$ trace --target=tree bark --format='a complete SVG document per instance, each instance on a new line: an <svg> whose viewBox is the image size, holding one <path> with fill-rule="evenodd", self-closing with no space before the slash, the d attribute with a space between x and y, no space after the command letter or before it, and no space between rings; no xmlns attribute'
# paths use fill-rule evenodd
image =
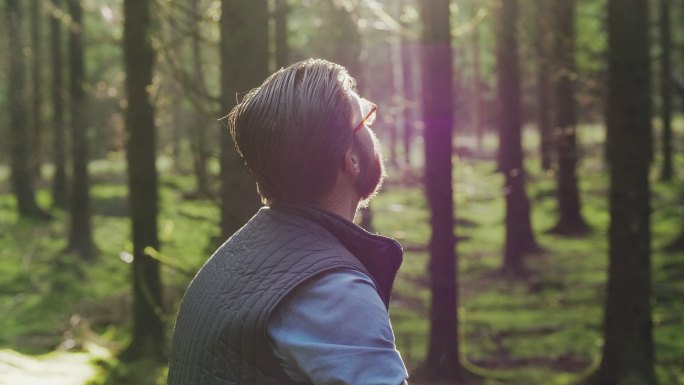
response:
<svg viewBox="0 0 684 385"><path fill-rule="evenodd" d="M426 367L428 372L439 378L461 379L466 372L459 361L458 310L456 238L454 232L454 209L452 185L452 146L453 106L452 83L453 79L449 0L427 0L420 3L420 10L423 28L422 41L422 71L423 89L422 98L425 127L425 185L431 215L430 219L431 229L429 270L431 279L431 302L429 343Z"/></svg>
<svg viewBox="0 0 684 385"><path fill-rule="evenodd" d="M211 197L211 193L209 185L209 174L207 166L208 156L206 127L210 126L207 121L207 116L200 116L201 112L196 109L196 120L197 124L190 130L192 138L193 161L195 172L197 188L196 195L201 198L207 198ZM200 30L201 16L198 9L198 0L191 0L191 9L194 19L192 42L193 62L193 74L196 85L206 93L206 85L204 76L200 34Z"/></svg>
<svg viewBox="0 0 684 385"><path fill-rule="evenodd" d="M68 5L71 22L69 34L71 120L72 165L73 169L72 188L70 210L71 216L69 242L68 250L76 253L85 259L93 259L95 252L95 248L92 237L89 188L87 130L86 111L85 74L84 65L82 9L81 0L68 0Z"/></svg>
<svg viewBox="0 0 684 385"><path fill-rule="evenodd" d="M163 359L165 355L164 344L165 340L162 318L162 289L158 261L151 257L149 248L159 250L157 217L158 213L158 177L155 164L156 156L156 136L154 124L154 111L149 90L152 83L153 67L155 55L151 40L151 2L147 0L124 0L124 57L126 74L127 108L126 112L128 181L133 240L133 260L132 271L133 293L133 330L131 343L123 354L124 359L137 359L143 357Z"/></svg>
<svg viewBox="0 0 684 385"><path fill-rule="evenodd" d="M221 46L221 76L222 104L229 112L236 104L236 95L241 95L261 84L268 74L268 9L266 0L222 0L222 14L220 24ZM228 237L241 227L255 214L259 207L259 200L256 190L254 177L249 173L237 151L229 134L223 130L221 134L221 179L222 183L221 194L222 205L221 210L221 228L223 237Z"/></svg>
<svg viewBox="0 0 684 385"><path fill-rule="evenodd" d="M389 59L390 82L388 82L386 92L392 96L389 101L394 107L396 112L387 125L389 132L389 163L395 170L399 170L399 152L401 147L403 147L402 132L404 125L404 116L401 112L405 104L402 98L402 92L404 88L404 78L403 74L401 48L402 44L401 29L395 31L388 37ZM400 2L395 2L388 10L395 20L399 20L402 12Z"/></svg>
<svg viewBox="0 0 684 385"><path fill-rule="evenodd" d="M651 124L648 1L644 0L625 1L621 0L609 0L608 26L609 31L608 46L609 91L607 120L609 145L610 179L609 273L604 314L602 360L595 380L601 384L656 384L654 369L654 350L651 312L650 191L648 174L651 155Z"/></svg>
<svg viewBox="0 0 684 385"><path fill-rule="evenodd" d="M373 213L369 205L364 207L359 210L360 218L360 226L370 233L376 233L375 229L373 225Z"/></svg>
<svg viewBox="0 0 684 385"><path fill-rule="evenodd" d="M50 27L51 41L50 45L52 64L52 78L53 82L52 86L53 130L53 147L54 165L55 169L52 184L52 197L54 206L63 208L67 206L68 199L67 190L66 167L66 150L64 116L64 101L65 95L63 73L62 32L62 21L53 13L50 19ZM61 10L62 4L62 0L51 0L55 10Z"/></svg>
<svg viewBox="0 0 684 385"><path fill-rule="evenodd" d="M8 100L10 120L10 145L11 177L12 189L16 198L20 218L30 217L43 219L49 216L38 207L35 198L35 191L30 164L31 157L26 117L28 100L25 85L25 69L23 35L21 24L23 17L22 10L18 0L7 0L6 19L9 55L9 83L8 94L12 96Z"/></svg>
<svg viewBox="0 0 684 385"><path fill-rule="evenodd" d="M499 13L497 55L499 120L499 168L505 179L504 192L506 203L505 225L506 231L503 270L516 275L524 272L524 253L540 249L533 235L530 217L530 205L525 186L526 175L523 165L523 154L521 140L521 105L520 82L517 39L518 0L507 0L503 2Z"/></svg>
<svg viewBox="0 0 684 385"><path fill-rule="evenodd" d="M662 165L660 175L660 179L664 181L668 181L672 179L673 175L672 145L673 140L672 135L672 116L671 96L672 92L671 81L672 74L671 57L671 39L670 16L670 0L659 0L659 32L661 50L660 69L661 120L662 122L662 136L661 140L662 156Z"/></svg>
<svg viewBox="0 0 684 385"><path fill-rule="evenodd" d="M550 60L549 47L549 35L552 31L550 25L552 16L550 10L550 3L546 1L541 1L537 9L538 14L537 23L537 29L534 40L536 55L537 66L536 70L537 80L536 84L537 108L537 115L538 129L540 137L540 144L541 166L542 170L547 171L551 169L554 139L553 139L550 115L553 107L550 102L550 88L549 79L550 73L549 64Z"/></svg>
<svg viewBox="0 0 684 385"><path fill-rule="evenodd" d="M483 93L481 69L480 48L480 39L479 24L474 26L472 33L472 48L473 88L474 92L473 97L473 124L476 137L477 147L478 151L482 151L485 131L484 130L483 101L482 95ZM472 8L477 9L477 7Z"/></svg>
<svg viewBox="0 0 684 385"><path fill-rule="evenodd" d="M403 123L404 125L402 133L404 157L404 162L406 166L411 166L411 161L410 157L411 153L412 141L414 136L415 128L414 129L415 121L414 117L416 98L416 93L414 85L413 68L413 57L415 54L411 43L407 38L405 33L401 33L401 62L403 81Z"/></svg>
<svg viewBox="0 0 684 385"><path fill-rule="evenodd" d="M574 235L583 234L588 231L588 227L581 213L581 205L576 172L578 160L578 153L576 140L577 120L575 89L573 79L576 75L575 52L575 0L564 0L554 2L554 58L556 78L554 84L554 100L555 120L554 124L556 151L558 158L557 191L559 221L550 232L563 235Z"/></svg>
<svg viewBox="0 0 684 385"><path fill-rule="evenodd" d="M43 158L43 132L42 109L42 98L41 89L43 84L41 68L43 64L41 40L42 40L42 22L41 17L43 16L42 5L42 1L38 0L32 0L31 5L31 15L30 19L31 29L31 54L32 62L31 66L32 74L32 98L31 102L32 118L32 138L34 152L31 161L31 166L34 174L37 178L41 178L41 169Z"/></svg>

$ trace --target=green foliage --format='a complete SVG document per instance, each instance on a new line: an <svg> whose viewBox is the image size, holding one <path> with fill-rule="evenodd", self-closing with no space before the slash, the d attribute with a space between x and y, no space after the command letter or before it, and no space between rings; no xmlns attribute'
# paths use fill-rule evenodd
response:
<svg viewBox="0 0 684 385"><path fill-rule="evenodd" d="M603 56L607 49L607 40L605 32L607 16L606 11L606 1L602 0L598 1L594 0L579 0L576 20L577 42L577 59L578 68L585 73L596 73L604 70L604 60Z"/></svg>

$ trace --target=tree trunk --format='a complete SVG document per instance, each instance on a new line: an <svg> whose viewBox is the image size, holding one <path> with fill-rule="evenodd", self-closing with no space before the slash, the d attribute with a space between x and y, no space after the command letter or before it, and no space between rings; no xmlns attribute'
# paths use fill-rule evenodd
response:
<svg viewBox="0 0 684 385"><path fill-rule="evenodd" d="M668 181L672 179L673 175L672 147L672 134L671 79L672 75L671 60L671 41L670 18L670 0L659 0L659 26L661 51L660 84L661 104L662 138L662 163L660 179L664 181Z"/></svg>
<svg viewBox="0 0 684 385"><path fill-rule="evenodd" d="M389 59L390 81L387 86L386 92L392 96L389 100L395 111L394 115L387 125L389 132L389 143L390 147L389 162L395 170L399 170L399 151L403 143L401 130L404 126L403 120L404 116L401 112L405 103L402 99L403 81L403 73L401 55L401 47L402 41L401 34L401 30L396 30L388 37L389 49ZM391 5L389 11L392 17L399 21L401 14L401 4L397 2Z"/></svg>
<svg viewBox="0 0 684 385"><path fill-rule="evenodd" d="M38 0L32 0L31 5L31 16L30 21L31 27L32 89L31 111L32 119L32 138L34 152L31 161L31 166L34 174L37 178L41 178L41 170L43 155L42 95L40 90L43 85L41 68L43 64L42 61L41 43L42 37L42 1Z"/></svg>
<svg viewBox="0 0 684 385"><path fill-rule="evenodd" d="M222 14L220 23L221 45L221 76L222 104L229 112L236 104L236 95L240 95L261 84L268 74L268 8L266 0L222 0ZM256 190L254 177L249 173L237 151L229 134L222 130L221 135L221 179L222 183L221 194L222 203L221 212L221 228L223 237L228 237L241 227L255 214L259 207L259 200Z"/></svg>
<svg viewBox="0 0 684 385"><path fill-rule="evenodd" d="M521 140L521 98L516 25L518 17L518 0L508 0L503 2L500 10L498 23L497 66L498 77L499 129L500 136L499 151L499 169L504 174L505 182L504 190L506 205L505 225L506 231L503 268L506 272L517 275L524 271L524 252L539 250L532 231L530 216L530 206L525 187L525 171L523 165L523 154Z"/></svg>
<svg viewBox="0 0 684 385"><path fill-rule="evenodd" d="M373 214L369 204L368 206L363 207L359 210L360 218L360 226L370 233L376 233L375 229L373 225Z"/></svg>
<svg viewBox="0 0 684 385"><path fill-rule="evenodd" d="M289 47L287 39L288 34L287 27L287 21L288 7L287 0L275 0L274 22L275 36L275 63L277 69L283 68L289 66Z"/></svg>
<svg viewBox="0 0 684 385"><path fill-rule="evenodd" d="M55 169L52 184L52 197L54 206L63 208L67 206L68 197L67 192L66 165L66 151L64 117L64 105L63 101L65 97L63 75L62 31L62 21L54 14L50 17L51 41L50 45L52 64L52 76L53 80L52 89L53 125L53 145L54 167ZM56 10L61 10L62 4L62 0L53 0L52 3Z"/></svg>
<svg viewBox="0 0 684 385"><path fill-rule="evenodd" d="M549 65L550 56L549 53L549 41L548 37L552 30L550 27L550 20L552 16L549 10L550 3L546 1L541 1L537 9L538 14L537 27L534 44L535 44L537 67L537 80L536 84L537 98L537 113L538 129L540 137L540 144L541 166L542 170L547 171L551 169L553 146L554 143L550 118L551 103L549 103L550 95L549 74L550 76Z"/></svg>
<svg viewBox="0 0 684 385"><path fill-rule="evenodd" d="M196 109L196 124L190 130L192 137L193 161L196 178L197 187L196 196L202 198L209 198L211 195L209 184L209 174L207 166L208 157L206 128L211 126L207 120L207 116L200 116L201 112ZM206 85L204 76L200 34L201 15L198 10L198 0L191 0L191 9L194 19L192 42L193 62L193 70L195 85L201 89L206 95Z"/></svg>
<svg viewBox="0 0 684 385"><path fill-rule="evenodd" d="M481 73L480 46L480 41L479 24L474 26L472 33L472 53L473 57L472 61L473 73L473 88L474 92L473 97L473 124L476 137L478 151L482 151L483 147L484 132L483 106L482 93L483 95L482 84L483 81Z"/></svg>
<svg viewBox="0 0 684 385"><path fill-rule="evenodd" d="M609 147L610 179L609 273L604 315L602 361L595 379L600 384L656 384L654 369L654 351L651 312L650 204L650 194L648 173L651 156L651 125L648 4L647 0L609 0L608 26L609 30L608 48L609 90L607 119Z"/></svg>
<svg viewBox="0 0 684 385"><path fill-rule="evenodd" d="M416 101L413 73L413 65L412 61L415 53L404 32L401 36L401 57L403 80L403 125L403 140L404 162L406 166L410 166L411 162L410 156L411 152L411 145L413 138L415 129L414 108Z"/></svg>
<svg viewBox="0 0 684 385"><path fill-rule="evenodd" d="M330 43L321 51L323 58L330 60L347 68L350 74L356 78L358 91L363 95L364 91L363 76L363 69L360 61L361 49L361 35L358 29L354 15L343 6L334 1L327 1L323 3L324 20L331 25L335 24L335 28L331 28L326 31L326 37Z"/></svg>
<svg viewBox="0 0 684 385"><path fill-rule="evenodd" d="M154 110L148 90L152 83L153 67L155 56L151 40L151 2L147 0L124 0L124 54L127 97L126 126L128 135L127 152L129 197L132 226L134 258L132 268L133 296L133 326L132 341L122 357L130 360L146 357L157 359L164 359L164 329L162 319L162 291L158 261L152 258L150 253L159 248L157 217L158 213L158 177L155 164L156 154L156 137L154 123Z"/></svg>
<svg viewBox="0 0 684 385"><path fill-rule="evenodd" d="M10 132L11 184L16 199L20 217L47 218L47 214L38 207L35 198L35 193L30 164L31 158L26 117L27 113L26 105L28 101L25 86L25 72L23 35L21 25L23 18L22 11L18 0L7 0L7 8L6 12L8 32L9 66L9 98Z"/></svg>
<svg viewBox="0 0 684 385"><path fill-rule="evenodd" d="M557 191L559 220L550 232L565 235L574 235L583 234L588 231L588 227L581 214L581 206L576 171L578 160L578 155L576 139L577 119L575 91L573 79L576 75L575 52L575 0L565 0L554 2L554 59L556 76L554 91L555 123L555 140L558 158Z"/></svg>
<svg viewBox="0 0 684 385"><path fill-rule="evenodd" d="M452 53L449 15L449 0L427 0L420 3L420 9L423 28L422 43L422 70L423 90L422 97L425 127L425 177L426 191L430 209L432 234L430 242L430 259L429 266L432 293L430 319L429 345L426 366L428 372L439 378L460 379L465 371L459 361L458 315L456 238L454 232L454 210L452 184L452 162L451 151L453 118L452 71Z"/></svg>
<svg viewBox="0 0 684 385"><path fill-rule="evenodd" d="M81 0L68 0L69 12L72 22L69 33L70 81L72 137L72 163L73 169L72 190L70 210L71 216L69 243L68 250L75 252L85 259L93 259L95 252L95 248L92 237L90 206L88 164L88 156L86 110L85 78L83 44L83 36L82 9Z"/></svg>

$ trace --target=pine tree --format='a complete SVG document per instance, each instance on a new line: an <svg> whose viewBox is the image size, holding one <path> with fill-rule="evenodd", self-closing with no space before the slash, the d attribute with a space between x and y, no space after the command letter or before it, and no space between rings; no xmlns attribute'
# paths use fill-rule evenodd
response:
<svg viewBox="0 0 684 385"><path fill-rule="evenodd" d="M420 3L421 18L423 27L421 56L423 89L422 98L425 127L424 137L425 147L425 185L430 211L430 223L432 231L429 248L430 252L429 269L432 295L431 299L429 345L425 366L428 373L439 378L458 379L464 377L465 371L459 361L458 315L457 270L456 238L454 232L454 207L452 185L452 160L453 92L451 79L453 79L449 0L425 0Z"/></svg>
<svg viewBox="0 0 684 385"><path fill-rule="evenodd" d="M504 175L504 191L506 203L505 225L506 231L503 270L513 274L521 274L524 270L524 253L531 251L535 251L539 248L533 235L530 217L530 205L525 186L526 175L523 165L523 154L521 140L521 103L520 80L516 25L518 17L518 0L507 0L502 2L498 21L497 62L499 118L499 169Z"/></svg>
<svg viewBox="0 0 684 385"><path fill-rule="evenodd" d="M221 45L221 92L222 106L228 113L236 104L236 98L261 84L268 74L268 42L269 38L268 21L268 5L266 0L222 0L220 27ZM250 175L236 149L227 131L221 131L221 202L221 228L223 237L227 238L246 223L256 212L260 206L254 178Z"/></svg>
<svg viewBox="0 0 684 385"><path fill-rule="evenodd" d="M129 137L127 144L127 160L130 212L132 224L133 248L132 278L133 286L133 325L132 340L122 356L125 360L133 360L144 357L163 360L165 355L164 345L165 341L162 314L162 291L159 262L152 257L153 250L159 250L158 228L157 219L159 202L158 197L158 176L155 163L156 159L156 136L154 122L154 110L148 90L151 86L155 55L151 39L151 0L124 0L124 58L126 74L127 107L126 114L126 129Z"/></svg>
<svg viewBox="0 0 684 385"><path fill-rule="evenodd" d="M81 0L68 0L68 7L71 23L69 30L69 64L71 107L71 142L73 175L71 188L70 227L68 250L75 252L85 259L92 259L96 251L92 235L90 200L89 188L90 184L88 170L88 150L86 111L85 68L83 46L84 25L82 18L83 12Z"/></svg>
<svg viewBox="0 0 684 385"><path fill-rule="evenodd" d="M556 150L558 167L557 178L558 222L550 232L565 235L578 235L586 233L589 229L581 213L581 204L577 174L578 153L576 136L577 128L577 111L574 78L576 74L575 53L575 0L564 0L554 2L554 67L555 71L554 92L554 125Z"/></svg>
<svg viewBox="0 0 684 385"><path fill-rule="evenodd" d="M608 69L609 73L607 117L609 149L610 189L609 265L607 291L604 314L602 360L598 370L587 382L596 385L614 384L653 385L657 383L654 371L654 351L651 300L651 258L649 165L651 158L651 120L648 0L625 1L619 0L608 0Z"/></svg>
<svg viewBox="0 0 684 385"><path fill-rule="evenodd" d="M46 219L50 216L36 204L34 184L30 164L31 157L28 133L27 110L28 101L25 82L25 68L22 22L24 18L19 0L7 0L6 19L9 55L9 83L8 94L11 95L9 101L10 129L9 133L12 189L16 198L20 217L28 217Z"/></svg>

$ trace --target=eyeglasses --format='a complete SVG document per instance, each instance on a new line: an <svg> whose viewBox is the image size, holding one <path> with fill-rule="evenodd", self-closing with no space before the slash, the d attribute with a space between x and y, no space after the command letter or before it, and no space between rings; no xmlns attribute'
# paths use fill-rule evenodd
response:
<svg viewBox="0 0 684 385"><path fill-rule="evenodd" d="M377 115L377 105L365 99L361 99L361 111L364 118L355 129L354 127L353 134L356 134L364 125L371 126L376 119Z"/></svg>

